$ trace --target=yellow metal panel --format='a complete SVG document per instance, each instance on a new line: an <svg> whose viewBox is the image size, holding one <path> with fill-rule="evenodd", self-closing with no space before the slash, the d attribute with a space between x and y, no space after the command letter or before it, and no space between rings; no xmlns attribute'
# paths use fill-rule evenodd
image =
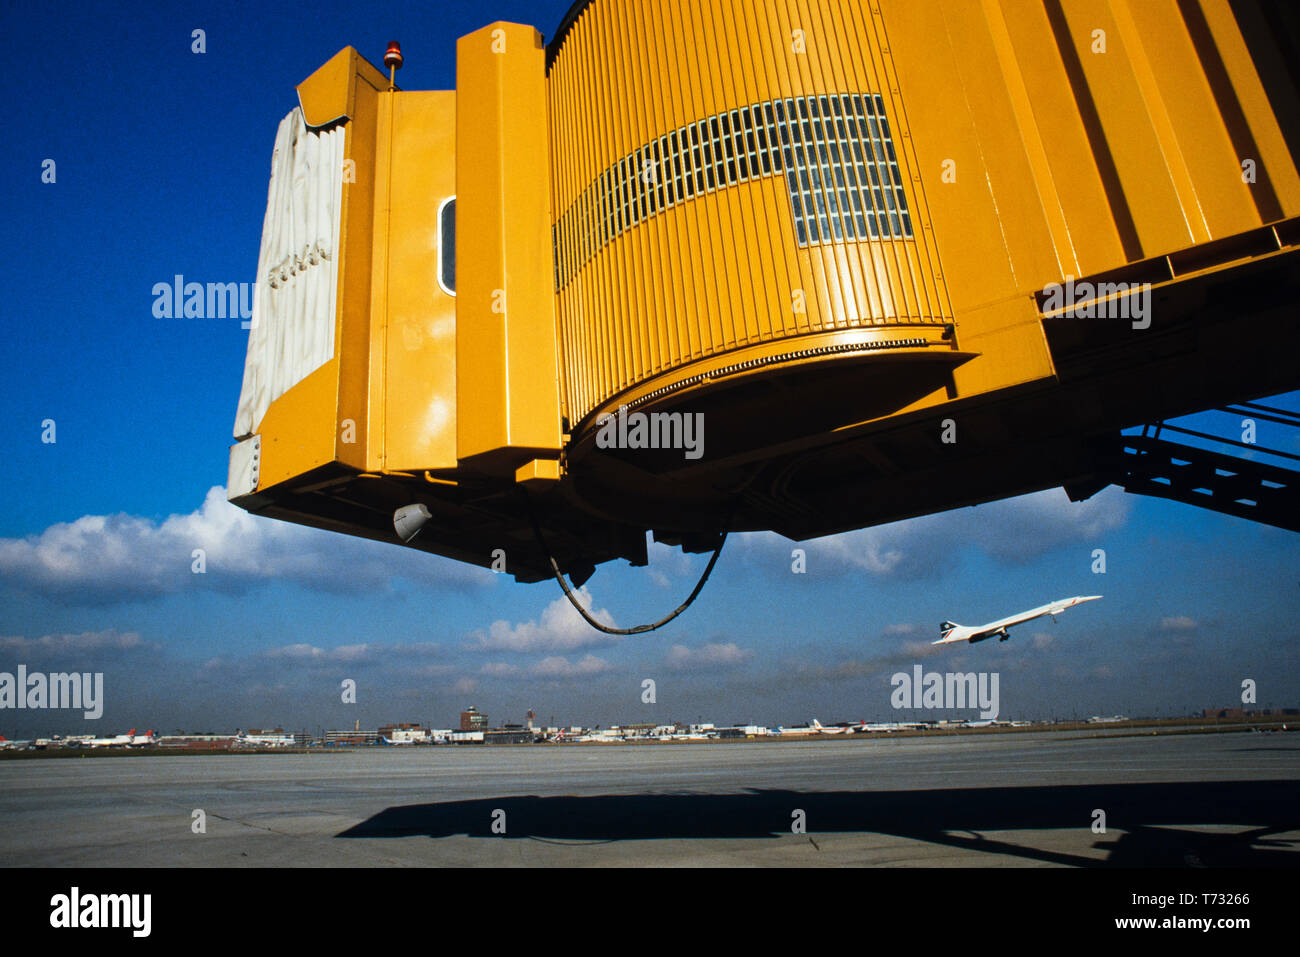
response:
<svg viewBox="0 0 1300 957"><path fill-rule="evenodd" d="M912 206L916 240L911 243L890 243L894 253L905 257L917 307L911 315L920 320L944 322L952 315L952 308L938 253L924 181L915 151L915 140L911 132L906 99L902 94L897 63L888 37L881 7L876 5L870 9L871 23L870 28L878 50L878 67L873 61L873 69L879 76L876 86L888 90L897 129L896 140L903 156L902 171L910 182L909 199ZM846 3L840 7L846 17L860 18L866 31L865 15L860 6ZM856 59L865 63L870 47L865 45L862 53ZM894 313L900 321L904 317Z"/></svg>
<svg viewBox="0 0 1300 957"><path fill-rule="evenodd" d="M1059 192L1041 134L1035 121L1031 99L999 0L983 0L983 10L997 57L998 67L1005 80L1007 94L1015 116L1015 123L1033 174L1033 181L1041 199L1044 216L1051 236L1057 275L1079 274L1079 266Z"/></svg>
<svg viewBox="0 0 1300 957"><path fill-rule="evenodd" d="M438 210L455 194L455 94L450 92L386 92L379 94L377 179L373 249L371 359L372 458L378 452L376 467L397 471L454 469L457 463L456 435L455 298L442 290L438 280L440 227Z"/></svg>
<svg viewBox="0 0 1300 957"><path fill-rule="evenodd" d="M376 130L379 90L388 86L379 72L358 56L353 62L356 71L346 80L350 89L346 99L353 115L346 128L345 161L348 165L342 188L336 335L339 379L338 410L339 425L338 460L359 470L378 468L378 449L370 449L369 430L372 409L369 399L370 362L371 254L376 153Z"/></svg>
<svg viewBox="0 0 1300 957"><path fill-rule="evenodd" d="M261 441L261 464L258 485L259 492L333 461L335 456L336 416L338 359L331 359L271 403L259 426Z"/></svg>
<svg viewBox="0 0 1300 957"><path fill-rule="evenodd" d="M1062 5L1072 47L1085 79L1085 86L1075 93L1095 105L1106 148L1112 158L1119 189L1110 199L1116 214L1123 205L1132 217L1140 248L1128 251L1130 260L1178 249L1196 241L1183 211L1166 160L1141 93L1133 65L1142 54L1124 45L1123 33L1110 10L1108 0L1075 0ZM1097 52L1097 30L1105 33L1105 52Z"/></svg>
<svg viewBox="0 0 1300 957"><path fill-rule="evenodd" d="M543 51L540 35L533 27L497 22L457 41L457 261L460 274L457 309L457 444L460 463L491 472L513 472L523 461L544 455L557 456L560 448L560 416L554 307L548 151L548 121Z"/></svg>
<svg viewBox="0 0 1300 957"><path fill-rule="evenodd" d="M962 58L968 58L973 72L984 72L978 55L982 41L987 56L994 57L989 40L963 35L959 54L951 46L947 5L899 2L882 7L900 76L900 88L907 91L908 102L918 104L911 112L912 135L933 218L934 227L954 308L958 311L1007 296L1014 289L1014 277L1008 244L1001 229L976 119L959 65ZM942 102L947 108L923 110L918 105ZM977 45L968 53L967 42Z"/></svg>
<svg viewBox="0 0 1300 957"><path fill-rule="evenodd" d="M1147 50L1161 45L1163 38L1158 34L1149 34L1149 42L1144 44L1129 4L1121 1L1110 5L1138 88L1160 150L1148 158L1148 162L1161 162L1165 165L1192 242L1207 242L1211 237L1194 185Z"/></svg>
<svg viewBox="0 0 1300 957"><path fill-rule="evenodd" d="M343 119L356 118L355 78L359 78L373 89L387 89L387 79L353 48L349 46L344 48L299 85L297 90L305 121L309 126L318 127Z"/></svg>
<svg viewBox="0 0 1300 957"><path fill-rule="evenodd" d="M1057 36L1057 28L1065 28L1064 20L1048 15L1045 4L1023 0L1002 0L1003 21L1029 96L1033 119L1055 182L1059 184L1056 195L1065 217L1076 269L1064 269L1062 274L1089 275L1125 261L1125 251L1120 228L1112 214L1101 172L1080 113L1061 49L1068 38ZM1069 259L1058 249L1058 256L1068 265ZM1051 203L1050 197L1044 197L1045 206Z"/></svg>
<svg viewBox="0 0 1300 957"><path fill-rule="evenodd" d="M1176 0L1157 0L1153 2L1116 5L1117 17L1126 13L1138 35L1154 39L1142 44L1171 125L1179 145L1179 153L1192 182L1196 203L1209 234L1198 238L1218 238L1242 232L1259 225L1247 186L1242 180L1229 137L1222 123L1203 67L1198 58Z"/></svg>
<svg viewBox="0 0 1300 957"><path fill-rule="evenodd" d="M1257 151L1257 177L1251 191L1262 222L1271 222L1297 213L1300 209L1300 174L1296 167L1296 159L1291 154L1236 21L1232 6L1225 0L1202 0L1201 5L1235 100L1239 105L1247 132L1241 153ZM1238 155L1237 170L1243 160L1251 157Z"/></svg>
<svg viewBox="0 0 1300 957"><path fill-rule="evenodd" d="M956 58L960 70L967 103L976 126L982 166L987 175L997 226L1004 238L1012 274L1012 284L989 298L1000 298L1011 292L1034 289L1061 277L1061 256L1056 252L1046 210L1052 200L1044 201L1019 123L1022 118L1014 107L1013 81L1009 82L1003 70L989 69L983 64L999 63L995 30L991 30L982 6L951 0L944 5L949 14L951 36L960 37ZM940 231L940 239L961 242L960 231ZM981 179L979 167L965 170L967 182ZM957 174L959 184L963 177L960 168Z"/></svg>
<svg viewBox="0 0 1300 957"><path fill-rule="evenodd" d="M1300 89L1293 80L1293 48L1286 42L1284 30L1279 30L1278 18L1285 22L1288 12L1278 7L1271 7L1266 3L1258 5L1237 3L1231 5L1231 12L1236 15L1243 43L1247 41L1253 67L1266 92L1268 109L1260 112L1251 122L1275 124L1284 132L1283 137L1294 146L1289 155L1281 156L1281 168L1270 169L1279 202L1286 217L1294 217L1300 210L1300 178L1295 167L1295 155L1300 149L1294 147L1296 137L1300 130ZM1252 108L1263 105L1252 95ZM1216 11L1213 17L1215 23L1221 22L1221 14ZM1288 16L1294 19L1294 10Z"/></svg>
<svg viewBox="0 0 1300 957"><path fill-rule="evenodd" d="M521 466L516 470L515 477L516 482L535 489L542 489L548 487L559 480L561 476L560 462L556 459L534 459Z"/></svg>
<svg viewBox="0 0 1300 957"><path fill-rule="evenodd" d="M1030 82L1024 77L1002 9L992 4L979 5L953 0L940 4L881 3L880 9L897 69L896 89L909 107L907 117L924 195L933 221L933 235L951 296L961 348L981 354L953 371L958 396L1045 379L1054 373L1037 314L1026 294L1062 276L1062 262L1075 263L1069 225L1056 192L1053 173L1029 97ZM941 397L931 396L917 405L933 403Z"/></svg>

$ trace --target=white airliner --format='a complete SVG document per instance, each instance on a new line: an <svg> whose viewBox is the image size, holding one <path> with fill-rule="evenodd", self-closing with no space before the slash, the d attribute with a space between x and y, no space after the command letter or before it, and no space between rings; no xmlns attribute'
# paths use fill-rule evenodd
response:
<svg viewBox="0 0 1300 957"><path fill-rule="evenodd" d="M850 724L839 724L828 727L824 726L815 718L813 720L813 728L820 734L849 734L853 732L853 726Z"/></svg>
<svg viewBox="0 0 1300 957"><path fill-rule="evenodd" d="M940 639L932 644L942 644L966 641L972 643L983 641L995 636L1004 642L1009 636L1007 629L1012 626L1044 616L1051 615L1055 621L1055 616L1067 609L1088 601L1097 600L1104 596L1082 596L1059 600L1028 611L979 626L965 626L946 621L940 625Z"/></svg>
<svg viewBox="0 0 1300 957"><path fill-rule="evenodd" d="M154 731L150 730L144 735L138 735L134 727L126 734L108 738L95 738L85 743L90 747L139 747L152 745L156 743Z"/></svg>
<svg viewBox="0 0 1300 957"><path fill-rule="evenodd" d="M778 727L777 734L782 735L826 735L847 733L851 732L851 727L838 726L828 727L821 725L818 719L814 718L810 726Z"/></svg>

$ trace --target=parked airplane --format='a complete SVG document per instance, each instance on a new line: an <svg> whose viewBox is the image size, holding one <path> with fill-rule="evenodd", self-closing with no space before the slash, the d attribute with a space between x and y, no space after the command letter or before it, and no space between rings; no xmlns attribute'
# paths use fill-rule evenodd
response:
<svg viewBox="0 0 1300 957"><path fill-rule="evenodd" d="M863 721L852 729L856 733L889 733L906 730L915 730L925 727L922 723L910 722L882 722L870 723Z"/></svg>
<svg viewBox="0 0 1300 957"><path fill-rule="evenodd" d="M789 735L810 735L816 733L815 729L807 725L797 725L792 727L778 726L775 733L782 736Z"/></svg>
<svg viewBox="0 0 1300 957"><path fill-rule="evenodd" d="M128 733L110 738L94 738L85 743L90 747L140 747L156 744L155 732L151 729L143 735L137 734L136 729L131 729Z"/></svg>
<svg viewBox="0 0 1300 957"><path fill-rule="evenodd" d="M851 732L851 728L842 726L825 727L814 717L811 726L801 725L790 727L778 727L777 734L782 735L806 735L839 734Z"/></svg>
<svg viewBox="0 0 1300 957"><path fill-rule="evenodd" d="M840 722L829 726L823 726L815 717L813 720L813 728L820 734L849 734L853 732L853 725L847 722Z"/></svg>
<svg viewBox="0 0 1300 957"><path fill-rule="evenodd" d="M111 737L99 738L93 738L85 743L87 747L97 747L124 746L133 741L135 734L135 729L131 729L128 733Z"/></svg>
<svg viewBox="0 0 1300 957"><path fill-rule="evenodd" d="M1004 642L1009 636L1007 629L1015 625L1047 615L1054 617L1067 609L1088 601L1097 600L1104 596L1083 596L1059 600L1025 612L979 626L963 626L945 620L940 626L940 639L932 644L940 644L966 641L974 643L996 636Z"/></svg>
<svg viewBox="0 0 1300 957"><path fill-rule="evenodd" d="M293 734L280 731L254 732L238 731L234 744L237 747L273 748L282 747L292 747L297 743ZM388 742L385 738L385 743L393 743Z"/></svg>

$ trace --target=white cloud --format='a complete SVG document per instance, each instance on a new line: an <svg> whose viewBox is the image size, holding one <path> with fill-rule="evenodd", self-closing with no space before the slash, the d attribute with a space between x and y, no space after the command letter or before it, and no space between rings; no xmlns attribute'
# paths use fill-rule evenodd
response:
<svg viewBox="0 0 1300 957"><path fill-rule="evenodd" d="M807 549L808 575L831 575L862 571L875 576L913 579L937 576L955 567L964 549L976 549L1010 564L1025 563L1053 550L1076 544L1090 545L1125 523L1131 506L1130 496L1112 487L1081 503L1071 503L1062 489L1051 489L1020 497L800 542ZM789 541L772 533L752 533L735 536L742 551L781 571L788 569Z"/></svg>
<svg viewBox="0 0 1300 957"><path fill-rule="evenodd" d="M522 673L521 669L517 666L502 662L490 662L482 666L480 673L486 676L493 677L512 677L517 676Z"/></svg>
<svg viewBox="0 0 1300 957"><path fill-rule="evenodd" d="M271 658L328 662L358 662L373 659L372 646L364 643L327 648L322 648L302 643L267 649L262 655Z"/></svg>
<svg viewBox="0 0 1300 957"><path fill-rule="evenodd" d="M1172 616L1162 618L1160 625L1161 630L1168 631L1188 631L1196 628L1197 624L1196 620L1187 616Z"/></svg>
<svg viewBox="0 0 1300 957"><path fill-rule="evenodd" d="M901 646L898 654L909 658L924 657L945 653L948 649L929 640L905 641Z"/></svg>
<svg viewBox="0 0 1300 957"><path fill-rule="evenodd" d="M18 636L0 637L0 651L20 655L37 655L44 654L56 656L153 648L154 646L144 641L138 633L132 632L122 633L112 629L103 631L73 634L65 633L45 635L34 639Z"/></svg>
<svg viewBox="0 0 1300 957"><path fill-rule="evenodd" d="M903 623L889 625L885 627L884 634L889 636L915 633L916 627L914 624Z"/></svg>
<svg viewBox="0 0 1300 957"><path fill-rule="evenodd" d="M404 671L410 672L415 661L440 656L443 652L438 644L430 642L386 645L367 643L360 643L321 648L305 642L269 648L258 653L258 657L303 662L338 663L399 663ZM431 674L444 673L448 666L442 665L421 665L422 673Z"/></svg>
<svg viewBox="0 0 1300 957"><path fill-rule="evenodd" d="M670 670L678 671L689 670L702 670L718 668L732 667L743 663L752 657L752 651L739 648L735 643L708 643L694 649L681 645L672 645L665 659L665 666Z"/></svg>
<svg viewBox="0 0 1300 957"><path fill-rule="evenodd" d="M646 573L654 585L661 588L671 587L674 578L685 576L693 570L691 556L677 548L658 542L650 541L647 551L648 564Z"/></svg>
<svg viewBox="0 0 1300 957"><path fill-rule="evenodd" d="M453 692L460 694L468 694L474 692L478 686L478 680L468 677L462 677L455 682L452 687Z"/></svg>
<svg viewBox="0 0 1300 957"><path fill-rule="evenodd" d="M459 670L456 665L446 664L430 664L413 667L399 660L397 663L401 665L400 672L402 677L408 678L433 677L440 677L454 674Z"/></svg>
<svg viewBox="0 0 1300 957"><path fill-rule="evenodd" d="M252 515L226 501L225 489L213 486L198 509L188 514L173 514L161 522L125 514L84 516L72 522L50 525L42 534L0 540L0 580L46 596L86 604L106 604L207 588L229 593L242 593L261 584L285 581L323 591L352 593L387 589L396 576L422 583L487 583L492 577L486 570L400 547ZM193 573L194 549L204 550L205 574Z"/></svg>
<svg viewBox="0 0 1300 957"><path fill-rule="evenodd" d="M552 656L540 660L529 669L531 674L537 677L558 678L566 678L588 676L603 673L612 669L609 663L589 653L578 661L571 663L566 657Z"/></svg>
<svg viewBox="0 0 1300 957"><path fill-rule="evenodd" d="M387 646L392 654L407 657L426 657L439 656L443 654L443 649L440 644L433 642L419 642L415 643Z"/></svg>
<svg viewBox="0 0 1300 957"><path fill-rule="evenodd" d="M466 647L471 649L525 652L571 651L585 646L612 641L614 637L600 632L589 625L572 606L567 598L561 594L543 610L540 622L533 620L514 625L504 620L495 621L486 631L477 630L470 635ZM612 628L615 623L612 615L605 609L591 611L592 599L585 586L575 592L578 598L597 621Z"/></svg>

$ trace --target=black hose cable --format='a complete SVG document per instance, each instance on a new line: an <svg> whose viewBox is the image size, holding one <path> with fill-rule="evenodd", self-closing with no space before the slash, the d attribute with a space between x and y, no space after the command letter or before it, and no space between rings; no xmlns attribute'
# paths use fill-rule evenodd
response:
<svg viewBox="0 0 1300 957"><path fill-rule="evenodd" d="M693 603L707 581L721 553L727 537L727 528L723 529L721 538L702 575L687 599L670 614L654 623L640 625L629 629L623 629L606 626L595 619L583 606L566 581L554 557L546 544L526 490L522 489L530 520L538 545L549 562L554 576L569 601L589 625L604 633L614 635L634 635L654 631L675 619ZM727 527L731 523L728 517Z"/></svg>

